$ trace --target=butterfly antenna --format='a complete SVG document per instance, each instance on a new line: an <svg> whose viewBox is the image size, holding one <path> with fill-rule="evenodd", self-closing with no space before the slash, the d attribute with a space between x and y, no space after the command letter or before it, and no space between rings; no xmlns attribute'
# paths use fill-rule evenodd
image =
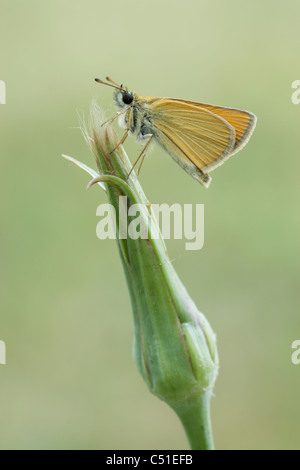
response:
<svg viewBox="0 0 300 470"><path fill-rule="evenodd" d="M107 81L115 85L120 88L124 88L123 87L122 83L121 85L118 84L109 77L105 77Z"/></svg>
<svg viewBox="0 0 300 470"><path fill-rule="evenodd" d="M121 90L122 90L123 87L118 85L113 82L112 83L108 83L104 81L97 78L94 80L98 83L113 87L114 88Z"/></svg>

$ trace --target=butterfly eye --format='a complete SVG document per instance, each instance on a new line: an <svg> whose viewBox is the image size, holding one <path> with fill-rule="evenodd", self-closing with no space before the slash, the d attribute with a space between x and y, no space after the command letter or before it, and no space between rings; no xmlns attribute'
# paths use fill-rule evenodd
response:
<svg viewBox="0 0 300 470"><path fill-rule="evenodd" d="M122 99L124 103L128 105L132 103L133 99L133 94L131 92L127 92L127 91L122 93Z"/></svg>

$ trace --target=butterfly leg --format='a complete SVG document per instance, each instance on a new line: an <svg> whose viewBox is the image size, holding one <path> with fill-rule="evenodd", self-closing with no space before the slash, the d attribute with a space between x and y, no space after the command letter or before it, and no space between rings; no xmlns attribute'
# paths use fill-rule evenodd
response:
<svg viewBox="0 0 300 470"><path fill-rule="evenodd" d="M142 159L138 169L138 176L140 173L141 167L145 158L146 154L146 151L153 137L153 134L148 134L143 137L147 137L149 138L138 157L134 163L127 177L128 178L136 165L142 156Z"/></svg>
<svg viewBox="0 0 300 470"><path fill-rule="evenodd" d="M101 124L101 127L107 124L112 122L118 117L124 113L129 109L129 106L125 108L121 111L116 113L113 117Z"/></svg>
<svg viewBox="0 0 300 470"><path fill-rule="evenodd" d="M125 132L122 138L116 146L110 153L112 153L121 145L122 145L128 136L130 129L132 114L132 107L130 107L128 116L127 127ZM127 107L126 109L128 109Z"/></svg>

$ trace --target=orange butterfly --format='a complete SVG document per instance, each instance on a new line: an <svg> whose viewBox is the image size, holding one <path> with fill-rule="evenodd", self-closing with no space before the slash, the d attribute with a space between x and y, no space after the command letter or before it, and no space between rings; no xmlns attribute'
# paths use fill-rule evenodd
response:
<svg viewBox="0 0 300 470"><path fill-rule="evenodd" d="M138 161L142 157L140 169L151 141L155 141L170 154L177 163L188 173L207 188L212 180L208 173L213 170L244 147L249 140L254 130L257 118L253 113L238 109L216 106L179 99L167 98L143 97L131 92L125 87L116 83L108 77L106 77L107 82L95 79L99 83L115 87L114 100L119 111L108 123L118 117L120 126L126 129L125 133L118 145L122 144L130 133L135 135L138 141L144 141L145 145L132 168L133 169Z"/></svg>

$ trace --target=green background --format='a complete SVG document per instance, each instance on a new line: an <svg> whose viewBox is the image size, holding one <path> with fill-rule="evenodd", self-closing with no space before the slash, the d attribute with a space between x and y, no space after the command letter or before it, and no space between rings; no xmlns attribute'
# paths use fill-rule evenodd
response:
<svg viewBox="0 0 300 470"><path fill-rule="evenodd" d="M299 2L222 0L82 1L0 0L0 77L7 85L7 104L0 106L0 238L1 262L0 337L7 345L7 365L0 365L0 448L5 449L97 449L183 449L189 446L178 419L167 406L149 393L132 361L132 322L130 301L115 242L96 239L96 207L107 200L101 189L84 190L90 178L60 157L63 152L91 165L93 160L79 130L77 111L88 116L91 99L96 98L109 116L114 114L111 89L94 83L93 78L109 76L144 95L169 96L251 110L259 117L256 131L246 148L213 173L211 187L206 191L156 146L144 163L140 180L151 203L205 203L205 245L201 251L185 251L184 241L167 241L170 257L183 282L217 334L221 366L212 404L212 419L217 449L299 449L299 408L300 366L291 364L292 342L300 337L299 306L299 181L300 105L291 104L292 82L300 78L299 61ZM131 137L124 145L133 160L140 148Z"/></svg>

